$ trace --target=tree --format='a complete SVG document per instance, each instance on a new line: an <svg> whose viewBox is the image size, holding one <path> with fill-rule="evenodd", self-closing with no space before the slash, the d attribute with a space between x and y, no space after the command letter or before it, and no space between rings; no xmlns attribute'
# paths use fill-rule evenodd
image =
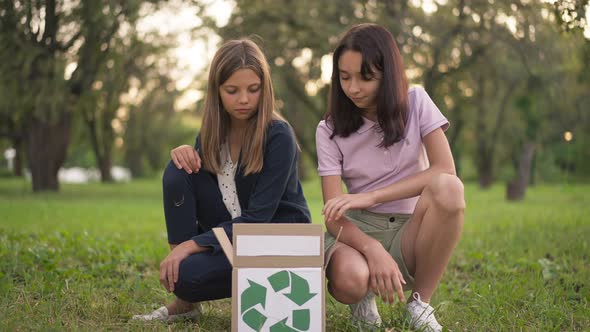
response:
<svg viewBox="0 0 590 332"><path fill-rule="evenodd" d="M83 94L79 107L86 126L88 135L100 173L102 182L112 182L111 171L113 149L116 137L115 127L122 133L122 119L117 113L128 109L128 103L122 103L123 96L129 91L131 81L149 77L156 68L152 65L146 65L145 58L150 57L164 56L164 52L170 45L166 42L147 44L138 37L134 27L124 35L113 41L110 54L107 55L106 65L97 73L97 77L92 89ZM166 87L158 84L154 89L166 89ZM177 96L174 92L170 96Z"/></svg>
<svg viewBox="0 0 590 332"><path fill-rule="evenodd" d="M53 0L35 1L17 1L3 0L0 12L0 18L2 22L2 40L9 51L2 54L22 59L22 67L16 79L23 82L26 86L29 94L33 97L32 106L12 111L23 119L23 132L28 133L25 137L28 162L32 177L34 191L47 190L58 190L57 172L65 159L69 143L73 115L81 96L92 87L98 72L103 65L111 47L111 43L123 23L134 24L142 1L65 2ZM64 76L66 66L73 63L77 66L69 77Z"/></svg>
<svg viewBox="0 0 590 332"><path fill-rule="evenodd" d="M13 175L18 176L23 176L24 150L24 121L22 117L23 112L19 112L16 110L30 108L30 101L32 97L28 92L23 81L13 78L18 76L22 64L22 59L9 56L11 49L10 47L0 47L0 59L5 59L4 66L0 66L0 138L7 139L15 150L15 156L13 166ZM7 41L3 35L0 35L0 45L9 45L9 41Z"/></svg>
<svg viewBox="0 0 590 332"><path fill-rule="evenodd" d="M124 123L124 132L123 137L124 143L124 159L134 178L148 175L155 170L161 170L170 158L169 152L172 147L194 141L198 128L189 128L184 120L189 117L185 112L175 112L174 107L175 99L181 94L169 87L173 84L168 77L160 75L157 71L147 71L151 74L141 80L134 79L132 85L144 92L144 97L136 103L132 103L126 106L129 118Z"/></svg>

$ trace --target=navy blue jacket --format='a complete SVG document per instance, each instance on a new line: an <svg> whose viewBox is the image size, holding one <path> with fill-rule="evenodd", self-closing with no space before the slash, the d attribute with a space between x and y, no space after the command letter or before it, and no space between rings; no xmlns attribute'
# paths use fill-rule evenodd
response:
<svg viewBox="0 0 590 332"><path fill-rule="evenodd" d="M214 254L219 253L221 248L211 229L215 227L223 227L230 240L233 238L232 227L233 223L311 223L311 217L298 176L298 150L294 135L289 125L283 121L273 120L267 129L264 150L263 169L258 173L244 175L244 170L238 162L235 178L238 199L241 207L241 216L215 225L206 224L206 220L218 220L218 213L215 208L200 210L197 216L199 227L202 233L192 238L200 246L212 247ZM199 134L194 148L202 152ZM201 172L208 172L202 169Z"/></svg>

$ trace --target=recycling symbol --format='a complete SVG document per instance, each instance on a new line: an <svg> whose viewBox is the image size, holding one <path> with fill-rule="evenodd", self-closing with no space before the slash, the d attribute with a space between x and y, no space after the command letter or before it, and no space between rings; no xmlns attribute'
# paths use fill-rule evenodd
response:
<svg viewBox="0 0 590 332"><path fill-rule="evenodd" d="M271 286L274 293L268 296L284 296L300 308L318 293L311 293L308 281L302 277L291 271L284 270L273 274L267 278L268 282ZM266 310L267 288L262 285L251 280L247 279L249 286L241 293L240 319L249 327L258 332L261 330L268 318L265 314L259 311L255 306L259 304ZM291 314L292 322L292 327L287 324L289 316L270 326L270 332L297 332L310 330L310 309L293 309ZM290 291L286 290L290 285Z"/></svg>

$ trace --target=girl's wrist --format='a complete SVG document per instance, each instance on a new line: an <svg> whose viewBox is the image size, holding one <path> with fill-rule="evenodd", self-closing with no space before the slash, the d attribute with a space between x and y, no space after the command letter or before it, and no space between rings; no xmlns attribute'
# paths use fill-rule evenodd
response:
<svg viewBox="0 0 590 332"><path fill-rule="evenodd" d="M187 256L193 254L200 252L202 248L193 240L188 240L183 243L182 243L184 251L187 255Z"/></svg>
<svg viewBox="0 0 590 332"><path fill-rule="evenodd" d="M381 245L381 243L374 239L370 237L369 236L369 241L363 244L362 248L361 248L360 252L366 257L368 253L372 250L375 245Z"/></svg>
<svg viewBox="0 0 590 332"><path fill-rule="evenodd" d="M381 201L381 197L380 190L375 190L377 191L370 192L368 193L370 196L374 206L376 204L382 203Z"/></svg>

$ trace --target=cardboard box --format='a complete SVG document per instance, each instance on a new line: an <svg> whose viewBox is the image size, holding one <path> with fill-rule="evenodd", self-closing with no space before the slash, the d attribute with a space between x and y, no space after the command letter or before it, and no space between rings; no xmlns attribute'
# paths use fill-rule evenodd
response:
<svg viewBox="0 0 590 332"><path fill-rule="evenodd" d="M249 331L288 332L319 332L325 330L325 294L324 239L322 226L313 224L237 224L233 225L233 247L222 227L213 230L233 268L232 281L232 331L244 332Z"/></svg>

